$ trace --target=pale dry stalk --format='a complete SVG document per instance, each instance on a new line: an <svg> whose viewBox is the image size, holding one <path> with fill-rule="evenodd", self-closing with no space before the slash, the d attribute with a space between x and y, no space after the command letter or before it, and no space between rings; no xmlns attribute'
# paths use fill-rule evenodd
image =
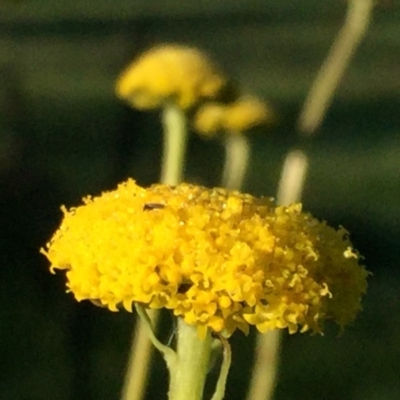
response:
<svg viewBox="0 0 400 400"><path fill-rule="evenodd" d="M344 73L350 62L368 27L371 17L374 4L374 0L349 0L346 19L334 42L328 55L321 67L308 94L298 121L298 131L301 136L312 137L321 125L336 90ZM255 362L247 400L272 400L276 381L281 339L281 330L276 330L266 334L258 334L256 339ZM278 190L278 203L284 205L300 201L306 177L308 164L308 156L301 150L292 150L287 155L285 159Z"/></svg>

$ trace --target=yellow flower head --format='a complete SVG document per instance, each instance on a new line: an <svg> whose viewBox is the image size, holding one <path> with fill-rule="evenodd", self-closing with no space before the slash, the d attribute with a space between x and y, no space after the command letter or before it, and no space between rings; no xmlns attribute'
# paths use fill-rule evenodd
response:
<svg viewBox="0 0 400 400"><path fill-rule="evenodd" d="M269 124L274 121L275 117L274 113L270 107L260 100L254 97L242 97L234 102L225 104L215 102L204 104L197 112L194 119L195 129L204 136L211 137L223 131L236 134L245 132L257 126Z"/></svg>
<svg viewBox="0 0 400 400"><path fill-rule="evenodd" d="M360 307L360 299L366 288L367 271L358 263L358 254L352 248L344 229L335 230L302 212L299 204L276 208L270 198L259 198L219 188L209 189L188 184L181 184L174 187L158 184L145 189L128 180L113 191L104 193L98 197L84 199L84 205L69 210L63 209L65 219L43 252L51 262L51 269L66 269L68 290L79 300L91 299L115 311L121 306L130 312L134 301L152 309L167 308L190 324L197 326L201 335L208 328L229 336L238 328L247 333L250 325L255 325L262 332L277 328L287 328L292 334L298 330L321 332L325 319L332 319L342 326L352 321Z"/></svg>
<svg viewBox="0 0 400 400"><path fill-rule="evenodd" d="M192 47L172 44L157 46L144 53L131 63L118 79L116 86L116 93L118 97L129 102L133 106L140 109L150 109L159 107L166 101L173 101L183 109L188 109L195 105L199 100L216 98L225 88L227 83L225 79L204 53Z"/></svg>

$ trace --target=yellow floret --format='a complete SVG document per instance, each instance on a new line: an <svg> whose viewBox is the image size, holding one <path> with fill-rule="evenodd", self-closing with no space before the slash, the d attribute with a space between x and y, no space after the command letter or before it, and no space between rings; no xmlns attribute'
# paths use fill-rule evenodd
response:
<svg viewBox="0 0 400 400"><path fill-rule="evenodd" d="M134 107L141 109L150 109L160 107L167 101L174 102L183 109L191 108L200 100L217 98L227 85L226 80L205 54L195 48L173 44L157 46L144 53L130 64L117 80L116 89L117 96L127 101Z"/></svg>
<svg viewBox="0 0 400 400"><path fill-rule="evenodd" d="M69 210L63 209L65 219L43 252L51 262L51 270L66 269L67 285L78 301L88 299L104 305L115 312L121 306L131 312L133 302L139 302L149 308L167 308L203 333L206 327L229 336L238 328L246 333L253 324L262 332L278 328L287 328L291 332L312 330L320 333L325 319L332 319L342 326L352 321L360 307L360 299L366 288L367 271L359 264L359 257L349 241L347 232L342 228L336 230L301 211L301 205L295 204L288 207L275 207L271 199L258 197L218 188L212 189L186 184L173 187L158 184L145 189L128 180L113 191L107 192L98 197L84 199L84 205Z"/></svg>
<svg viewBox="0 0 400 400"><path fill-rule="evenodd" d="M224 104L215 102L202 105L194 116L194 124L195 128L198 133L207 137L212 137L219 133L224 132L236 134L243 133L255 127L270 124L275 121L275 114L267 104L256 98L248 96L240 98L233 102Z"/></svg>

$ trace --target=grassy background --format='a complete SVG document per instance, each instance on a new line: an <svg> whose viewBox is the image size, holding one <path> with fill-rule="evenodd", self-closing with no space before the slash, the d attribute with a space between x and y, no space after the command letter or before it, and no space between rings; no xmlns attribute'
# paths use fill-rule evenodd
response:
<svg viewBox="0 0 400 400"><path fill-rule="evenodd" d="M75 205L82 196L111 188L130 175L143 185L158 181L161 140L157 113L141 113L128 109L114 98L113 83L120 70L138 51L155 42L178 41L203 47L244 87L270 101L280 113L280 122L275 128L252 137L253 156L244 190L257 194L274 195L285 153L297 145L309 152L311 167L304 195L304 207L337 227L340 223L348 229L374 275L359 318L340 338L330 327L324 337L285 336L276 400L327 399L394 400L400 397L398 371L400 356L399 247L400 229L400 84L398 51L400 43L400 13L393 3L377 9L369 32L346 75L318 136L310 142L299 142L295 132L295 121L309 86L343 19L346 3L331 0L302 2L238 1L197 2L193 1L83 1L56 3L43 0L12 2L0 3L0 258L1 266L0 351L3 367L0 376L0 398L9 400L54 399L64 400L117 399L121 386L134 317L123 313L113 314L84 303L77 305L64 291L64 277L49 275L45 260L37 253L60 222L59 204ZM186 179L209 185L218 185L223 161L223 148L219 142L205 141L191 135ZM234 337L235 355L227 399L243 399L252 356L251 338ZM148 398L164 398L166 377L162 362L158 357ZM171 332L166 318L164 336Z"/></svg>

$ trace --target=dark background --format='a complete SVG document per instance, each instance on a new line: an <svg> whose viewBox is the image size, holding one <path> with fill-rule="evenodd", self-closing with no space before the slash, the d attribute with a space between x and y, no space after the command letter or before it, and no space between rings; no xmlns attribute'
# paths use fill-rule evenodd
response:
<svg viewBox="0 0 400 400"><path fill-rule="evenodd" d="M0 2L0 259L1 275L0 340L0 400L108 400L119 399L134 317L127 313L114 314L85 303L78 304L64 291L64 274L50 275L47 261L38 253L60 223L60 204L77 205L84 194L98 194L132 175L143 186L158 181L161 150L161 130L157 113L142 113L129 109L115 98L112 87L119 72L138 52L155 43L172 41L194 45L206 50L242 87L273 103L281 119L274 129L251 136L253 155L244 190L259 195L275 194L284 155L298 145L310 155L310 170L303 199L305 209L335 226L342 224L352 233L352 238L373 273L363 312L341 337L329 326L324 337L304 335L285 336L276 400L326 399L393 400L400 398L400 333L399 270L400 242L400 10L396 1L382 1L375 11L371 27L346 74L323 125L315 138L300 142L295 131L296 119L312 80L345 16L346 2L337 0L314 1L201 1L89 0L83 1L11 0ZM186 179L208 185L219 184L224 152L219 141L204 141L193 134L190 139ZM240 333L234 337L234 359L226 399L243 399L251 365L253 336L245 339ZM165 398L166 373L162 360L157 359L148 398ZM171 334L166 320L164 336Z"/></svg>

